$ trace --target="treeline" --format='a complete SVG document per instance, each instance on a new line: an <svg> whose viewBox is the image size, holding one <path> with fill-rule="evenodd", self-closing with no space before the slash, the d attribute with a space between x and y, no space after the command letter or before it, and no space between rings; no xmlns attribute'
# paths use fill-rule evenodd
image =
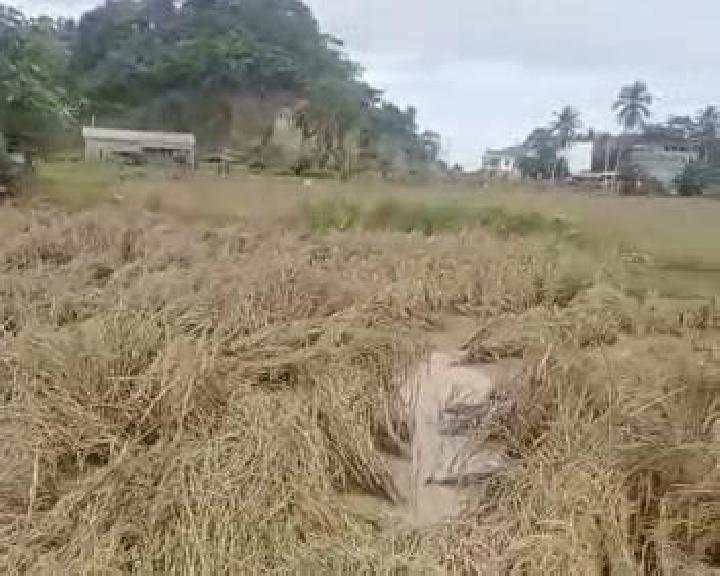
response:
<svg viewBox="0 0 720 576"><path fill-rule="evenodd" d="M565 177L566 171L560 152L571 142L576 140L593 141L597 144L593 168L597 171L617 170L624 148L629 148L634 143L649 139L685 141L698 151L699 161L688 170L694 175L701 171L715 178L720 161L720 108L709 104L692 115L672 115L663 121L652 121L652 107L656 99L645 82L636 81L630 84L622 86L611 107L621 131L619 136L613 137L610 133L597 131L590 127L585 129L579 110L573 106L565 106L562 110L554 112L552 120L546 125L533 129L522 144L527 153L519 162L519 167L524 175L536 178L548 178Z"/></svg>
<svg viewBox="0 0 720 576"><path fill-rule="evenodd" d="M306 146L304 162L331 169L347 164L349 154L385 168L402 163L411 166L437 162L440 149L439 135L419 130L414 108L404 110L385 100L381 92L363 81L361 67L346 56L341 41L322 32L310 9L299 0L107 0L106 4L84 14L77 22L70 19L28 18L13 8L0 5L0 127L9 141L21 141L40 148L51 146L74 125L94 119L111 126L196 132L205 148L230 147L259 150L269 145L268 132L279 108L291 109L294 123L312 145Z"/></svg>

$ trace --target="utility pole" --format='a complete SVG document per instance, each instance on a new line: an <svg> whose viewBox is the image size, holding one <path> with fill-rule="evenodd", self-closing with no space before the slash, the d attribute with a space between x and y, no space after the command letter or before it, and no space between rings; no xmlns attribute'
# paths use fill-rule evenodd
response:
<svg viewBox="0 0 720 576"><path fill-rule="evenodd" d="M604 173L606 178L610 171L610 148L612 136L613 135L609 134L606 139L605 152L605 166ZM611 184L611 180L604 180L604 185L607 189Z"/></svg>

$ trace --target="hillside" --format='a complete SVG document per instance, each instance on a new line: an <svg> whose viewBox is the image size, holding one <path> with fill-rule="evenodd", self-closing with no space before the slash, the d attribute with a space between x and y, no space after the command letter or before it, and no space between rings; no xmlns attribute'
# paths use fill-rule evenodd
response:
<svg viewBox="0 0 720 576"><path fill-rule="evenodd" d="M4 115L0 109L0 129L45 148L74 125L95 119L98 124L131 128L196 132L202 149L230 148L267 157L272 125L279 111L289 109L296 129L302 132L306 146L294 161L320 168L341 169L352 158L357 166L362 157L368 166L420 166L437 161L440 140L434 132L420 133L414 109L403 110L383 99L382 94L362 80L362 68L345 55L341 41L323 33L308 6L297 0L188 0L179 4L170 0L115 0L84 14L79 20L29 19L7 7L0 10L0 40L12 48L0 63L10 81L17 83L18 98Z"/></svg>

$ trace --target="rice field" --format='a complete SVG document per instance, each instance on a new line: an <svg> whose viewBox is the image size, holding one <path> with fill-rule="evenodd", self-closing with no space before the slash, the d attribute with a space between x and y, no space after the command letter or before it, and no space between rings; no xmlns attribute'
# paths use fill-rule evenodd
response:
<svg viewBox="0 0 720 576"><path fill-rule="evenodd" d="M238 175L225 179L68 164L44 166L33 193L0 207L0 532L0 565L6 574L435 574L710 575L720 573L720 229L720 203L708 200L626 199L517 188L472 189L453 185L400 186L369 182L341 183ZM419 526L402 520L403 498L392 475L391 458L405 458L412 430L399 397L404 379L439 346L456 346L467 365L497 366L510 359L521 364L520 375L495 387L484 416L471 425L478 448L489 439L503 446L511 465L467 489L465 512L446 522Z"/></svg>

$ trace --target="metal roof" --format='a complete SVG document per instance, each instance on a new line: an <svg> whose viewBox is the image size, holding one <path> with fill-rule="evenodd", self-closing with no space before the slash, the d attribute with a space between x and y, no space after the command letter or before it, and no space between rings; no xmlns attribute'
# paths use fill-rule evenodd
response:
<svg viewBox="0 0 720 576"><path fill-rule="evenodd" d="M145 144L148 147L180 149L193 148L197 142L193 133L182 133L139 131L113 129L89 127L82 127L82 137L87 140L105 140L110 141Z"/></svg>
<svg viewBox="0 0 720 576"><path fill-rule="evenodd" d="M497 149L488 149L484 152L486 156L500 156L517 158L528 154L528 150L525 146L512 146L507 148Z"/></svg>

